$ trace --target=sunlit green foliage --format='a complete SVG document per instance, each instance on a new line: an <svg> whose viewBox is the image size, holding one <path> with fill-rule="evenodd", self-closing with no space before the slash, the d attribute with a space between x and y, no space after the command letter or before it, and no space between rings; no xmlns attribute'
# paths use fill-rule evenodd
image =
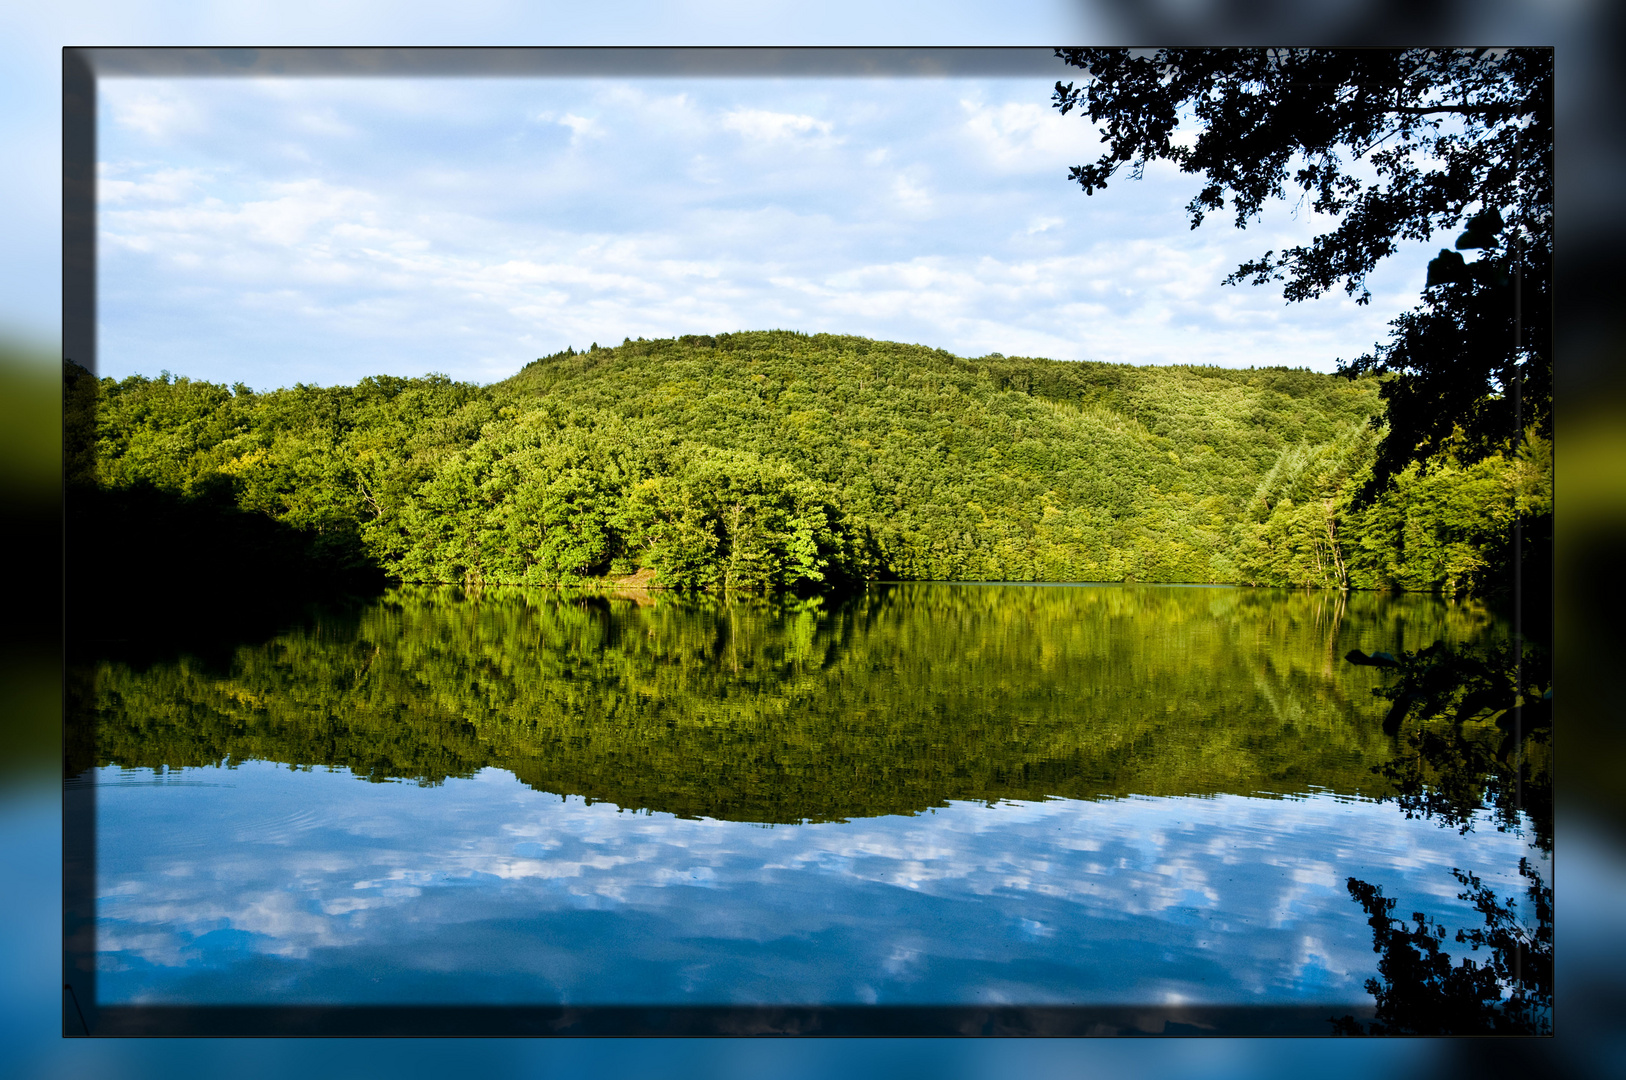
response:
<svg viewBox="0 0 1626 1080"><path fill-rule="evenodd" d="M540 790L615 802L623 807L769 823L917 812L948 801L1238 793L1297 794L1319 786L1344 794L1386 794L1378 767L1393 751L1371 696L1382 675L1340 661L1349 648L1416 648L1426 641L1472 642L1491 625L1482 607L1427 597L1160 587L1040 587L919 584L871 587L843 599L770 600L720 594L619 596L561 590L404 588L358 610L240 649L219 669L189 659L137 668L105 661L75 672L70 690L96 717L94 759L72 763L180 767L262 758L302 766L344 766L365 777L436 781L499 766Z"/></svg>
<svg viewBox="0 0 1626 1080"><path fill-rule="evenodd" d="M1550 444L1532 431L1513 461L1496 454L1464 467L1449 453L1431 461L1426 470L1410 464L1396 475L1387 489L1366 507L1354 506L1356 492L1368 479L1378 434L1370 429L1353 429L1320 446L1306 443L1285 449L1257 487L1249 516L1234 530L1236 563L1241 580L1261 584L1464 592L1507 587L1508 551L1515 523L1534 523L1552 514Z"/></svg>
<svg viewBox="0 0 1626 1080"><path fill-rule="evenodd" d="M1380 407L1377 382L1282 369L1152 368L1001 357L966 359L920 346L774 331L639 342L540 359L507 381L483 388L443 379L370 378L353 387L297 387L260 394L177 378L101 380L95 456L104 489L154 488L182 497L222 499L306 536L309 557L337 565L375 565L399 580L469 584L568 584L643 571L667 587L811 591L872 579L1199 582L1456 591L1484 586L1499 564L1511 524L1551 507L1540 439L1516 463L1493 458L1464 469L1448 458L1404 474L1386 498L1357 512L1350 498L1370 472L1377 435L1368 424Z"/></svg>

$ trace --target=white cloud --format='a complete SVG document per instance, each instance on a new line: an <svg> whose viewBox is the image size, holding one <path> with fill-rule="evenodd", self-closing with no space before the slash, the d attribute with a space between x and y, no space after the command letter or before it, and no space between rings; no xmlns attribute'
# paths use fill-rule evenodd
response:
<svg viewBox="0 0 1626 1080"><path fill-rule="evenodd" d="M575 113L556 114L550 111L545 111L536 116L539 121L556 125L569 129L571 133L570 144L575 145L585 138L605 136L605 131L598 118L579 115Z"/></svg>
<svg viewBox="0 0 1626 1080"><path fill-rule="evenodd" d="M738 133L749 139L766 142L780 142L811 135L830 135L832 123L806 115L742 108L725 113L721 122L724 129Z"/></svg>
<svg viewBox="0 0 1626 1080"><path fill-rule="evenodd" d="M635 82L617 82L593 88L591 99L604 113L623 119L641 134L655 132L668 139L682 139L702 136L710 126L710 120L688 92L666 93L647 90Z"/></svg>
<svg viewBox="0 0 1626 1080"><path fill-rule="evenodd" d="M206 125L206 111L192 90L194 86L143 82L139 83L104 80L99 88L102 105L109 106L113 122L120 127L138 133L158 142L166 142L182 133L195 133Z"/></svg>
<svg viewBox="0 0 1626 1080"><path fill-rule="evenodd" d="M893 178L892 191L894 202L899 209L913 216L925 216L933 210L934 202L931 191L924 182L915 179L908 175L900 173Z"/></svg>
<svg viewBox="0 0 1626 1080"><path fill-rule="evenodd" d="M125 179L122 174L137 171L129 167L120 168L104 163L98 163L97 198L99 205L148 202L171 203L198 197L212 178L210 174L201 170L189 168L158 168L132 179Z"/></svg>
<svg viewBox="0 0 1626 1080"><path fill-rule="evenodd" d="M591 135L601 134L595 119L569 114L565 114L558 122L572 131L572 141Z"/></svg>
<svg viewBox="0 0 1626 1080"><path fill-rule="evenodd" d="M1236 797L949 804L925 815L763 829L748 824L636 814L531 790L496 770L424 790L410 785L359 785L346 773L298 773L261 763L238 766L225 800L152 785L107 786L102 803L99 931L110 995L169 992L206 970L264 979L198 937L222 929L247 932L249 953L303 959L311 971L338 974L388 953L405 970L457 970L458 954L412 943L455 940L484 981L499 974L481 940L496 940L530 990L591 998L606 986L591 970L555 972L562 983L538 983L526 926L546 928L552 916L590 908L604 913L627 951L652 934L668 957L675 925L684 937L703 939L713 972L688 964L681 993L704 993L753 973L796 979L805 1001L890 996L943 961L1037 959L1067 967L1078 991L1100 1000L1144 1000L1168 992L1207 1002L1344 989L1354 995L1371 968L1370 933L1342 886L1346 873L1386 882L1432 912L1471 918L1448 873L1451 866L1473 866L1499 887L1507 885L1524 840L1488 829L1468 839L1424 821L1406 821L1390 805L1315 797L1290 801ZM1225 977L1202 985L1129 959L1150 939L1163 955L1198 957ZM858 944L825 950L788 969L771 942L822 937ZM996 981L984 987L1018 1002L1059 989ZM176 799L196 800L185 829L150 827L181 809ZM898 894L932 919L903 925L896 918ZM279 842L293 805L298 807L299 843Z"/></svg>
<svg viewBox="0 0 1626 1080"><path fill-rule="evenodd" d="M1064 117L1052 107L1037 101L1005 102L992 106L976 100L961 100L960 105L965 114L964 130L973 146L976 160L1006 171L1038 172L1053 171L1059 163L1076 164L1098 152L1095 130L1077 115Z"/></svg>
<svg viewBox="0 0 1626 1080"><path fill-rule="evenodd" d="M590 81L288 84L275 82L113 86L111 109L133 120L109 125L102 169L102 364L111 373L175 369L200 378L262 386L436 370L483 381L506 376L537 355L591 342L780 326L919 342L974 356L990 351L1142 363L1303 364L1325 369L1387 335L1384 323L1414 298L1423 268L1374 279L1374 305L1358 308L1340 297L1285 308L1274 289L1222 288L1218 281L1243 258L1306 240L1318 223L1283 213L1242 234L1220 222L1190 233L1182 211L1191 178L1157 175L1086 198L1064 175L1094 137L1088 126L1051 114L1044 84L984 83L964 94L921 96L917 82ZM541 132L539 123L569 131L570 150Z"/></svg>
<svg viewBox="0 0 1626 1080"><path fill-rule="evenodd" d="M378 230L377 199L368 192L333 186L317 179L263 185L264 197L231 204L210 196L183 206L117 209L103 213L104 235L115 242L151 252L159 240L171 259L187 255L207 260L217 267L232 263L248 266L264 265L251 256L256 245L287 249L306 267L321 262L324 252L332 253L335 239L408 240L402 234ZM127 205L140 201L167 202L177 183L132 183L126 188L114 188L114 201Z"/></svg>

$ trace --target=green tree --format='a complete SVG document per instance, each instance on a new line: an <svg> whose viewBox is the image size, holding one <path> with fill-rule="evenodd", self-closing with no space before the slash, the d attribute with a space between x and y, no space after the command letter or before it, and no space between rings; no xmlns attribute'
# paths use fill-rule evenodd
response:
<svg viewBox="0 0 1626 1080"><path fill-rule="evenodd" d="M1527 427L1551 435L1552 50L1357 50L1280 48L1276 49L1062 49L1059 58L1089 74L1084 86L1056 83L1053 103L1064 115L1077 107L1104 131L1106 150L1095 162L1073 168L1070 176L1091 195L1126 165L1137 179L1151 161L1166 160L1205 181L1186 209L1194 229L1211 213L1231 209L1241 229L1292 187L1338 224L1310 242L1240 264L1225 283L1281 281L1289 302L1318 296L1340 285L1361 304L1369 300L1366 275L1403 240L1427 240L1443 230L1463 231L1431 264L1421 306L1396 318L1389 343L1345 366L1346 373L1382 373L1387 429L1361 497L1371 499L1410 463L1423 463L1454 439L1466 464L1488 457L1521 440ZM1196 125L1194 141L1175 137L1186 123ZM1471 264L1459 252L1478 251Z"/></svg>
<svg viewBox="0 0 1626 1080"><path fill-rule="evenodd" d="M652 478L634 486L623 520L634 543L645 550L644 559L664 583L679 587L714 587L755 590L818 587L835 574L852 547L840 538L841 516L824 487L783 465L765 462L753 454L715 451L694 456L673 475Z"/></svg>
<svg viewBox="0 0 1626 1080"><path fill-rule="evenodd" d="M1354 425L1326 444L1315 445L1305 442L1284 449L1256 487L1249 508L1252 513L1237 526L1237 565L1248 581L1257 584L1308 586L1347 589L1360 583L1353 580L1349 556L1353 493L1369 471L1376 434L1370 427Z"/></svg>
<svg viewBox="0 0 1626 1080"><path fill-rule="evenodd" d="M214 551L198 580L270 581L282 565L292 577L551 585L648 572L656 585L692 589L827 590L855 580L1191 581L1473 592L1507 559L1509 523L1551 508L1548 443L1534 434L1519 452L1464 465L1448 454L1407 470L1368 508L1353 506L1353 492L1372 464L1379 382L1282 369L1154 368L996 356L977 358L862 338L768 332L649 342L542 359L493 387L383 376L340 387L297 386L263 393L172 378L68 381L73 417L95 419L94 439L74 438L69 466L114 518L138 513L154 550Z"/></svg>

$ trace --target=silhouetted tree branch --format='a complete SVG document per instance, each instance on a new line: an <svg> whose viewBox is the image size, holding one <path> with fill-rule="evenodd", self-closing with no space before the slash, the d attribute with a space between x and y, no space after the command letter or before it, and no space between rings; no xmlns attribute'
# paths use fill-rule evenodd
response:
<svg viewBox="0 0 1626 1080"><path fill-rule="evenodd" d="M1344 374L1383 373L1388 429L1360 501L1367 502L1411 462L1424 462L1447 448L1471 464L1522 440L1527 427L1551 437L1552 52L1544 49L1368 50L1290 49L1060 49L1058 57L1089 75L1084 85L1056 82L1053 102L1064 115L1078 108L1101 128L1107 149L1094 163L1073 167L1069 177L1091 195L1125 166L1138 179L1148 164L1163 159L1205 180L1186 208L1193 229L1211 213L1229 208L1239 229L1258 219L1266 203L1297 187L1317 213L1337 218L1337 225L1308 243L1243 262L1225 284L1281 282L1288 302L1315 298L1339 285L1360 304L1370 302L1366 275L1403 240L1426 241L1442 230L1464 228L1455 245L1431 262L1421 306L1396 318L1390 342L1342 366ZM1183 125L1196 125L1195 140L1177 138ZM1479 251L1471 264L1457 252Z"/></svg>

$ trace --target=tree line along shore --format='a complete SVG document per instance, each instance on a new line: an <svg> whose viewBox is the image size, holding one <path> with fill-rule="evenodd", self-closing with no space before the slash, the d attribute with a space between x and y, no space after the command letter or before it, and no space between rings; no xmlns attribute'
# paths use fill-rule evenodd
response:
<svg viewBox="0 0 1626 1080"><path fill-rule="evenodd" d="M161 535L172 566L244 579L377 577L423 583L569 585L628 580L664 588L821 591L873 580L1184 582L1461 593L1505 589L1518 549L1551 534L1551 444L1533 433L1501 454L1465 466L1446 448L1362 503L1381 432L1380 377L1345 378L1297 369L1119 365L1000 356L961 358L940 350L849 336L770 331L631 341L545 357L489 387L430 377L369 377L352 386L296 386L264 393L168 375L99 380L68 364L64 389L70 530L118 536L126 565L165 559L149 539Z"/></svg>

